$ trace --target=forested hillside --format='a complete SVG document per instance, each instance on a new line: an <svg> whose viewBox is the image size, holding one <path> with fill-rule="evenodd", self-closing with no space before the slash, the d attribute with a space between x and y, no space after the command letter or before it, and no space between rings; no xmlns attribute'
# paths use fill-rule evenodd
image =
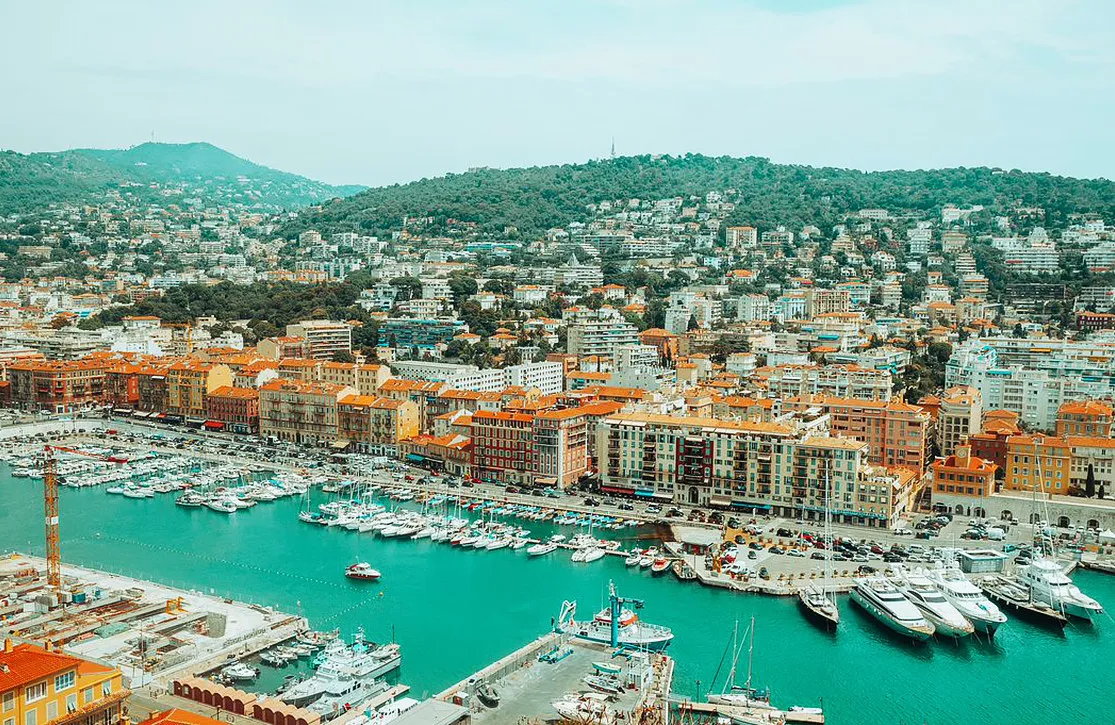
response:
<svg viewBox="0 0 1115 725"><path fill-rule="evenodd" d="M330 185L256 164L207 143L172 144L146 143L124 150L77 149L54 153L21 154L13 152L0 152L0 214L36 211L53 203L95 203L101 195L111 190L152 199L166 199L165 192L203 199L212 203L241 205L254 209L273 210L298 208L358 192L364 187Z"/></svg>
<svg viewBox="0 0 1115 725"><path fill-rule="evenodd" d="M634 156L581 164L499 170L485 169L373 189L326 205L320 212L305 213L282 229L289 238L308 228L324 232L357 231L381 234L402 228L404 217L434 217L434 224L426 231L448 230L448 219L478 223L480 232L500 236L511 226L521 235L534 235L548 228L587 218L586 205L614 199L655 199L702 194L711 190L738 191L738 206L731 220L767 228L782 224L791 228L840 220L848 212L867 207L882 207L892 211L933 211L946 204L981 204L993 210L1015 204L1044 206L1049 224L1055 226L1072 212L1093 211L1115 216L1115 184L1106 180L1082 180L1041 173L1006 172L985 168L866 172L844 169L775 164L766 159L688 155L680 157Z"/></svg>

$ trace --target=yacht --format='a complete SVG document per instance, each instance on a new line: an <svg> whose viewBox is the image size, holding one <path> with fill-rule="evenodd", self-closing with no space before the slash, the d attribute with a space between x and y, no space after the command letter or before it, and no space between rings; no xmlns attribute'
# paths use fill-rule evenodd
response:
<svg viewBox="0 0 1115 725"><path fill-rule="evenodd" d="M834 628L839 624L839 611L834 600L821 588L813 583L798 592L799 602L807 615L823 626Z"/></svg>
<svg viewBox="0 0 1115 725"><path fill-rule="evenodd" d="M604 549L596 547L591 547L591 548L584 550L584 555L582 561L586 563L590 563L598 560L604 557L606 553Z"/></svg>
<svg viewBox="0 0 1115 725"><path fill-rule="evenodd" d="M1097 601L1084 594L1080 590L1064 572L1059 564L1054 560L1044 556L1038 556L1030 564L1019 567L1019 581L1028 587L1034 600L1049 604L1053 608L1067 615L1090 620L1096 615L1103 613L1103 608Z"/></svg>
<svg viewBox="0 0 1115 725"><path fill-rule="evenodd" d="M958 638L970 635L974 630L973 624L955 607L946 598L928 578L921 574L907 574L901 571L896 586L922 613L925 618L933 625L936 634Z"/></svg>
<svg viewBox="0 0 1115 725"><path fill-rule="evenodd" d="M986 597L981 589L974 584L962 573L954 561L944 568L926 572L925 576L962 615L970 621L977 632L992 635L1008 619L997 606Z"/></svg>
<svg viewBox="0 0 1115 725"><path fill-rule="evenodd" d="M373 568L366 562L354 563L345 569L345 576L352 579L373 581L377 580L381 577L381 573Z"/></svg>
<svg viewBox="0 0 1115 725"><path fill-rule="evenodd" d="M527 554L532 557L546 555L558 549L558 543L552 542L548 542L535 544L527 548Z"/></svg>
<svg viewBox="0 0 1115 725"><path fill-rule="evenodd" d="M642 557L642 551L634 550L625 558L624 562L626 567L638 566L640 561Z"/></svg>
<svg viewBox="0 0 1115 725"><path fill-rule="evenodd" d="M204 506L206 502L205 496L195 492L187 492L177 497L175 501L176 504L183 507L192 507L194 508Z"/></svg>
<svg viewBox="0 0 1115 725"><path fill-rule="evenodd" d="M871 577L856 579L856 586L851 592L851 598L885 626L903 636L920 641L928 639L935 631L934 625L925 619L920 610L887 580L881 577Z"/></svg>
<svg viewBox="0 0 1115 725"><path fill-rule="evenodd" d="M614 583L609 583L609 606L597 613L593 619L586 621L575 621L576 601L564 601L555 627L558 632L591 641L602 642L614 647L619 646L653 650L665 649L673 639L673 633L668 627L641 622L639 618L633 611L621 608L621 600L617 594Z"/></svg>
<svg viewBox="0 0 1115 725"><path fill-rule="evenodd" d="M232 681L251 681L256 679L260 674L260 669L241 663L236 663L223 668L220 673L223 678Z"/></svg>
<svg viewBox="0 0 1115 725"><path fill-rule="evenodd" d="M227 499L219 498L206 501L205 506L212 510L224 513L235 513L239 508L233 503Z"/></svg>
<svg viewBox="0 0 1115 725"><path fill-rule="evenodd" d="M291 686L280 695L281 700L297 707L306 707L312 703L320 706L313 709L323 714L329 714L335 705L342 706L348 704L354 705L386 689L387 685L382 680L376 679L398 668L401 658L398 645L390 644L378 647L365 641L363 632L359 631L351 645L338 638L328 644L322 654L322 660L313 676Z"/></svg>

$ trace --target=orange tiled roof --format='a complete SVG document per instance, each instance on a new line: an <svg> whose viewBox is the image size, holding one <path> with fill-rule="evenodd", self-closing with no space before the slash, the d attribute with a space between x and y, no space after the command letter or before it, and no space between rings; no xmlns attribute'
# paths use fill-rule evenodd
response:
<svg viewBox="0 0 1115 725"><path fill-rule="evenodd" d="M73 668L78 668L84 673L111 672L113 668L105 666L76 657L57 652L50 652L35 645L25 643L15 645L10 653L0 649L0 692L12 690Z"/></svg>

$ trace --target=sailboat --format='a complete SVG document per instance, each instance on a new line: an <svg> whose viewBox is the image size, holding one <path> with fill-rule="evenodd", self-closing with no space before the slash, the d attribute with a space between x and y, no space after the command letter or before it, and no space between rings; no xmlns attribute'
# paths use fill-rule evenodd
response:
<svg viewBox="0 0 1115 725"><path fill-rule="evenodd" d="M732 665L722 691L720 694L710 693L707 697L708 702L714 704L769 710L775 709L770 703L770 694L768 688L758 689L752 686L754 631L755 620L752 616L750 625L745 635L748 635L748 676L743 686L737 685L735 681L738 665L738 659L742 651L742 643L738 642L738 620L735 625L732 638L733 656Z"/></svg>
<svg viewBox="0 0 1115 725"><path fill-rule="evenodd" d="M839 623L839 610L837 606L834 593L827 593L825 585L819 586L815 583L811 583L798 593L799 602L808 618L830 630L835 630ZM825 483L825 497L824 540L827 546L830 541L830 479L826 470ZM824 579L826 583L831 581L831 574L832 564L829 552L826 549Z"/></svg>

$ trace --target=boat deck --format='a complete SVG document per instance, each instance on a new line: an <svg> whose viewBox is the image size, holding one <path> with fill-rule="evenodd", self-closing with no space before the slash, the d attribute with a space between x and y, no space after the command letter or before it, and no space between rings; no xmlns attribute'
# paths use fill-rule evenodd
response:
<svg viewBox="0 0 1115 725"><path fill-rule="evenodd" d="M554 662L539 661L538 655L551 651L552 645L535 650L533 656L523 659L521 666L509 670L501 677L491 682L502 697L499 706L493 709L486 707L473 697L472 708L474 725L517 725L522 722L547 721L557 719L558 715L551 703L571 693L590 692L591 688L583 682L584 676L594 674L593 662L607 662L623 665L627 660L622 657L612 658L612 648L599 644L554 638L552 643L557 645L560 659ZM615 711L630 712L639 706L644 694L635 689L628 689L618 696L610 705Z"/></svg>

